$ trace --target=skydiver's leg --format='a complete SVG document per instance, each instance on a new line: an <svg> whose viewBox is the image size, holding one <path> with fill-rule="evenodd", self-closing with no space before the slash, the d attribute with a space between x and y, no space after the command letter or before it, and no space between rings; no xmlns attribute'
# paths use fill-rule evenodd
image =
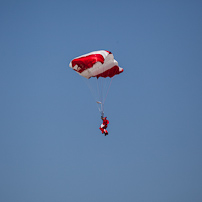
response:
<svg viewBox="0 0 202 202"><path fill-rule="evenodd" d="M100 126L99 130L100 129L103 135L104 132L104 129Z"/></svg>
<svg viewBox="0 0 202 202"><path fill-rule="evenodd" d="M105 136L108 135L108 132L105 128L104 130Z"/></svg>
<svg viewBox="0 0 202 202"><path fill-rule="evenodd" d="M104 125L102 123L99 129L100 129L103 135L104 132Z"/></svg>

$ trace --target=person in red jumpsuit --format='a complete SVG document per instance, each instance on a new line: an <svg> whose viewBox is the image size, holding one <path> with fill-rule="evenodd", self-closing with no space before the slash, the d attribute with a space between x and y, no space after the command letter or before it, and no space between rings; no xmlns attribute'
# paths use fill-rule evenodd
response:
<svg viewBox="0 0 202 202"><path fill-rule="evenodd" d="M100 129L103 135L103 132L105 136L108 135L108 131L105 129L108 127L109 121L108 122L107 117L102 117L100 118L104 121L103 122L100 127L99 129Z"/></svg>

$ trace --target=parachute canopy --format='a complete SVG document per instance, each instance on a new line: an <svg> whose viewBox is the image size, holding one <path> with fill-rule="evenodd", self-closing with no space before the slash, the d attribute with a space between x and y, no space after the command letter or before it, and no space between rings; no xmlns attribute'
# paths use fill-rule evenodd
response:
<svg viewBox="0 0 202 202"><path fill-rule="evenodd" d="M88 79L92 77L98 77L96 78L102 77L106 78L107 77L112 77L123 72L123 68L122 68L118 66L118 62L115 60L113 54L110 52L105 50L102 50L98 51L94 51L90 53L80 56L74 59L70 62L69 66L79 74L84 77Z"/></svg>

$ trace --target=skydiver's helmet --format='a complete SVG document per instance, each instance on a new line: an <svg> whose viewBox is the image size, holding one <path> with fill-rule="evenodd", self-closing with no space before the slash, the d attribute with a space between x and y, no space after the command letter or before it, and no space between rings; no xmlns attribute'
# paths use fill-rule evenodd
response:
<svg viewBox="0 0 202 202"><path fill-rule="evenodd" d="M106 120L108 118L106 117L101 116L102 121L103 120Z"/></svg>

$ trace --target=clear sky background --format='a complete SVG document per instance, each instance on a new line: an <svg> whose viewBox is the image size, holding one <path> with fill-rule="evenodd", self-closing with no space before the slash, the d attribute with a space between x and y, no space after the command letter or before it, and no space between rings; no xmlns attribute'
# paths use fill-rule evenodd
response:
<svg viewBox="0 0 202 202"><path fill-rule="evenodd" d="M148 0L119 1L105 0L101 1L91 0L81 1L63 0L26 0L11 1L1 0L0 5L0 188L0 201L5 202L82 202L124 202L180 202L202 202L202 0L172 0L168 1ZM114 78L105 106L105 113L111 122L108 128L109 134L106 138L99 130L101 119L94 100L87 86L81 77L68 67L70 61L75 57L93 51L102 49L112 51L120 66L124 68L124 73Z"/></svg>

